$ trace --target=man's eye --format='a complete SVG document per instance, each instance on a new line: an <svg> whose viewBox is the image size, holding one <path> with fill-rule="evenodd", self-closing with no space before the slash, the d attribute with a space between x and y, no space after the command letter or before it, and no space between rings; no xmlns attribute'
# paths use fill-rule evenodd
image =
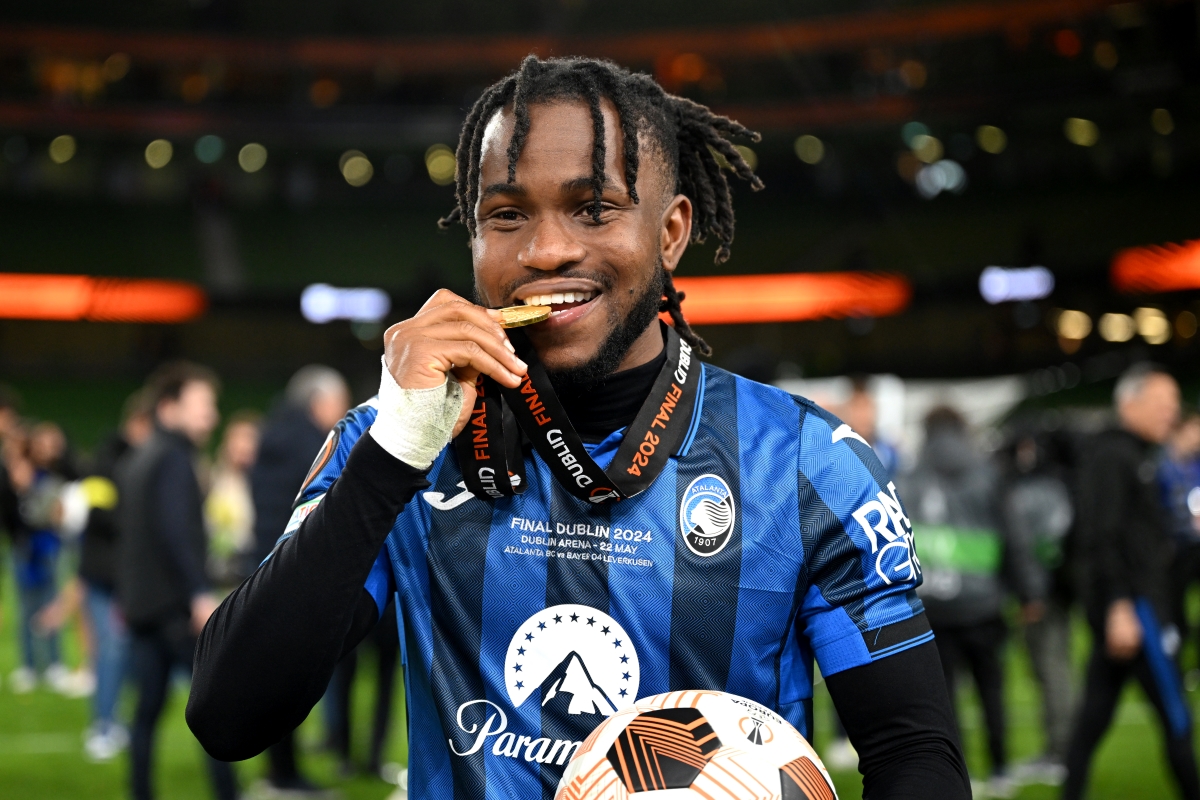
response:
<svg viewBox="0 0 1200 800"><path fill-rule="evenodd" d="M595 222L595 217L594 212L597 207L593 204L588 204L580 209L578 213L589 220ZM609 216L609 212L616 210L616 207L611 204L605 203L599 204L599 215L602 222Z"/></svg>
<svg viewBox="0 0 1200 800"><path fill-rule="evenodd" d="M494 219L505 221L517 221L521 218L519 212L512 210L502 210L493 215Z"/></svg>

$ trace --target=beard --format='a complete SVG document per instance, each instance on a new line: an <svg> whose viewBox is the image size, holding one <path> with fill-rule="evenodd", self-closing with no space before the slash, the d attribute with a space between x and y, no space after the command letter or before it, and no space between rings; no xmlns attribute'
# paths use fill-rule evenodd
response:
<svg viewBox="0 0 1200 800"><path fill-rule="evenodd" d="M646 330L658 316L665 286L664 273L660 256L650 280L631 308L624 312L614 309L610 315L611 329L592 358L581 364L547 371L552 387L559 396L579 395L594 388L615 372L633 344Z"/></svg>

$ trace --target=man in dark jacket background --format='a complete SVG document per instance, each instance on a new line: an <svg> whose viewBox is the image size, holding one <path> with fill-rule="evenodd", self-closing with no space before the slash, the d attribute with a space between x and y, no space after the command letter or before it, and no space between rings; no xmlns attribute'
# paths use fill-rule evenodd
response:
<svg viewBox="0 0 1200 800"><path fill-rule="evenodd" d="M84 589L84 599L92 628L96 685L92 701L92 719L85 736L85 750L90 760L98 762L113 759L128 743L128 733L116 718L116 710L128 663L128 632L116 600L118 533L116 510L118 496L114 483L119 463L149 439L154 431L153 412L147 392L144 388L130 396L124 406L120 428L105 438L98 447L85 483L90 486L89 511L85 527L81 535L78 574Z"/></svg>
<svg viewBox="0 0 1200 800"><path fill-rule="evenodd" d="M1167 756L1184 799L1200 799L1200 785L1193 751L1190 714L1173 653L1180 639L1170 620L1168 599L1170 546L1169 527L1156 478L1160 445L1172 430L1180 410L1180 390L1174 379L1159 367L1137 364L1119 378L1114 395L1120 427L1098 435L1080 468L1078 583L1094 641L1084 691L1067 758L1068 777L1062 797L1073 800L1083 795L1092 756L1110 724L1123 687L1131 677L1138 680L1158 714L1166 734Z"/></svg>
<svg viewBox="0 0 1200 800"><path fill-rule="evenodd" d="M308 365L296 372L287 384L284 400L264 424L257 459L250 475L255 514L255 558L247 570L247 575L268 555L285 528L292 513L292 506L313 464L313 454L333 451L321 448L331 431L350 408L350 395L343 377L334 369L320 365ZM274 788L294 792L314 792L318 789L299 774L295 754L294 732L290 732L268 749L269 767L268 781Z"/></svg>
<svg viewBox="0 0 1200 800"><path fill-rule="evenodd" d="M205 444L218 422L216 376L206 368L182 362L165 365L147 383L153 404L155 429L149 441L121 466L118 476L118 599L132 634L131 659L138 698L130 744L133 800L150 800L153 796L151 769L154 731L167 698L173 667L191 669L197 636L217 605L205 573L207 543L202 511L202 495L193 463L196 448ZM237 792L231 765L206 757L218 800L234 800Z"/></svg>
<svg viewBox="0 0 1200 800"><path fill-rule="evenodd" d="M319 452L330 432L350 408L350 395L344 379L335 369L320 365L308 365L297 371L288 382L283 402L273 411L263 426L258 455L250 477L255 510L255 534L257 551L251 571L270 553L292 514L292 505L313 463L313 454Z"/></svg>
<svg viewBox="0 0 1200 800"><path fill-rule="evenodd" d="M935 634L948 688L954 699L958 674L964 667L970 671L978 691L986 725L991 768L987 791L990 796L1011 797L1016 787L1008 771L1004 693L1004 646L1007 633L1002 611L1008 585L1024 600L1030 591L1028 555L1010 546L1000 510L999 475L994 465L972 441L966 420L952 407L942 406L931 409L925 420L926 438L916 467L898 483L912 518L924 580L918 591Z"/></svg>

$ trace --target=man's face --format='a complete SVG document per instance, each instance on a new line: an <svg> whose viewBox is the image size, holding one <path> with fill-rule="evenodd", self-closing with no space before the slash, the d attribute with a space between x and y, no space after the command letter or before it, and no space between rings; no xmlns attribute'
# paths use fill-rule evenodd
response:
<svg viewBox="0 0 1200 800"><path fill-rule="evenodd" d="M181 433L198 446L205 445L219 421L215 389L205 381L190 381L183 386L178 400L166 400L159 405L159 418L165 428Z"/></svg>
<svg viewBox="0 0 1200 800"><path fill-rule="evenodd" d="M224 459L232 468L243 471L248 470L252 467L256 458L259 441L259 431L258 426L250 422L235 422L226 428L222 445Z"/></svg>
<svg viewBox="0 0 1200 800"><path fill-rule="evenodd" d="M687 198L669 192L657 152L643 141L637 188L641 203L633 204L625 182L619 118L608 100L602 101L606 134L605 184L599 224L593 218L592 158L593 124L585 102L563 101L533 104L529 109L531 124L512 184L508 184L508 149L514 118L510 111L498 112L487 126L482 144L479 202L476 207L477 231L472 247L478 301L490 307L517 305L533 298L548 298L555 312L549 320L526 329L544 365L551 371L573 368L595 359L605 341L638 306L638 300L655 289L660 268L673 270L687 243L692 211ZM647 327L642 331L647 341L658 332Z"/></svg>
<svg viewBox="0 0 1200 800"><path fill-rule="evenodd" d="M349 394L345 388L339 388L317 393L310 403L310 415L317 427L323 432L330 431L345 415L351 406Z"/></svg>
<svg viewBox="0 0 1200 800"><path fill-rule="evenodd" d="M1180 393L1178 385L1171 376L1160 374L1153 374L1147 378L1140 392L1120 405L1119 413L1125 427L1149 442L1161 444L1167 439L1177 421L1180 410Z"/></svg>

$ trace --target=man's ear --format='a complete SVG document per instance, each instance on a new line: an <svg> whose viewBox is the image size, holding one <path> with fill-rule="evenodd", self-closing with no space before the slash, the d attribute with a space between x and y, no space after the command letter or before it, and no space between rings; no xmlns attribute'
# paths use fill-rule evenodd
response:
<svg viewBox="0 0 1200 800"><path fill-rule="evenodd" d="M662 215L660 230L660 244L664 269L670 273L676 268L690 240L693 208L690 200L686 195L676 194L668 203Z"/></svg>

